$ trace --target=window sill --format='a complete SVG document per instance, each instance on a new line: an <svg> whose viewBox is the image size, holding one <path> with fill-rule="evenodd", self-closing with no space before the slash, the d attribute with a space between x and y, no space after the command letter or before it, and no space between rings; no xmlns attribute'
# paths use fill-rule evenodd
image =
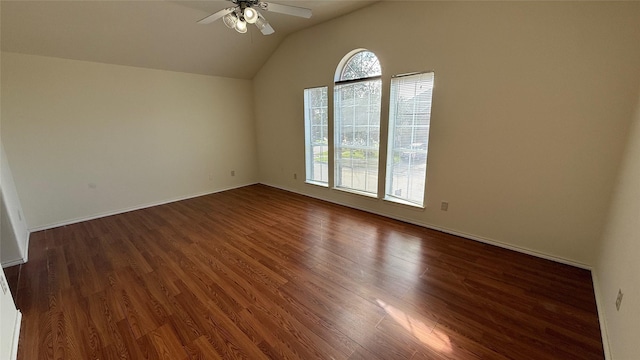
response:
<svg viewBox="0 0 640 360"><path fill-rule="evenodd" d="M316 181L308 180L306 180L305 183L308 184L323 187L328 188L328 183Z"/></svg>
<svg viewBox="0 0 640 360"><path fill-rule="evenodd" d="M393 197L386 196L383 200L396 204L408 206L413 208L418 209L424 210L425 209L424 205L422 205L414 203L401 199Z"/></svg>
<svg viewBox="0 0 640 360"><path fill-rule="evenodd" d="M378 198L377 194L356 190L346 188L338 187L334 187L333 189L343 192L351 194L359 195L370 198L374 199L378 199Z"/></svg>

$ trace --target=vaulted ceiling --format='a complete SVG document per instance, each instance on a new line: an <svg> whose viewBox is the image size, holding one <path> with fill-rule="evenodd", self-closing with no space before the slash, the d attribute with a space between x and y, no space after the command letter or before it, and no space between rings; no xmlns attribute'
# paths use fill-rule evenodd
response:
<svg viewBox="0 0 640 360"><path fill-rule="evenodd" d="M378 0L359 0L273 1L277 3L309 8L314 12L311 20L269 12L263 13L275 30L275 34L264 36L253 25L245 35L227 28L220 20L207 25L198 25L197 21L216 11L232 6L229 1L55 1L1 1L1 47L3 51L90 61L201 74L246 79L251 79L288 34L343 15L376 2Z"/></svg>

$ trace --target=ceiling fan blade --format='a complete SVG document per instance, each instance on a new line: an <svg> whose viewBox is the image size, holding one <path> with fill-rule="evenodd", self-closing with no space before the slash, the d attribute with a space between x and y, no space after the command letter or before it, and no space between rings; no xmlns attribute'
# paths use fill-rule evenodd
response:
<svg viewBox="0 0 640 360"><path fill-rule="evenodd" d="M199 24L208 24L213 22L217 20L234 11L234 10L233 6L232 8L228 8L221 10L206 17L202 19L197 22Z"/></svg>
<svg viewBox="0 0 640 360"><path fill-rule="evenodd" d="M267 11L285 14L295 16L306 18L310 18L312 16L312 12L310 9L292 6L288 5L284 5L266 2L262 2L259 4L261 9Z"/></svg>

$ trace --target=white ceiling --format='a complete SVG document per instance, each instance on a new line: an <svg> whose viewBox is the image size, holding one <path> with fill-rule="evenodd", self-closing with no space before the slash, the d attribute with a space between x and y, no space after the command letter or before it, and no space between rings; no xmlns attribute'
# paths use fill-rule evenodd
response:
<svg viewBox="0 0 640 360"><path fill-rule="evenodd" d="M275 34L264 36L253 25L245 35L227 28L220 20L204 26L195 23L202 18L231 5L229 1L218 0L206 1L29 1L1 1L1 49L5 51L167 70L245 79L251 79L288 34L343 15L378 1L374 0L359 0L273 1L277 3L309 8L313 11L312 19L307 19L267 12L263 13L275 30Z"/></svg>

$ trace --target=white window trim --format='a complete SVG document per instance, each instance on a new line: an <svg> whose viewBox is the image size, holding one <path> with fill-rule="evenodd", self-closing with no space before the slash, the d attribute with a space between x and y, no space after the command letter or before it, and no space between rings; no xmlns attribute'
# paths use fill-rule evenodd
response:
<svg viewBox="0 0 640 360"><path fill-rule="evenodd" d="M391 186L393 186L390 177L394 176L391 170L394 157L393 153L394 149L393 145L394 130L392 130L392 125L395 125L394 121L391 116L391 112L394 99L392 99L391 89L393 85L393 80L404 77L433 73L432 86L435 82L435 72L431 70L429 71L416 72L394 75L391 78L391 82L389 85L389 95L388 102L389 110L387 114L388 123L387 136L386 166L384 184L384 195L383 200L416 208L425 209L427 204L426 193L428 170L428 159L429 155L428 146L429 142L427 138L427 145L425 162L424 185L422 202L418 203L394 196L390 192ZM433 87L430 102L432 108L433 102ZM429 128L428 135L429 139L431 136L431 132ZM430 119L429 124L430 129L431 111L429 114Z"/></svg>

